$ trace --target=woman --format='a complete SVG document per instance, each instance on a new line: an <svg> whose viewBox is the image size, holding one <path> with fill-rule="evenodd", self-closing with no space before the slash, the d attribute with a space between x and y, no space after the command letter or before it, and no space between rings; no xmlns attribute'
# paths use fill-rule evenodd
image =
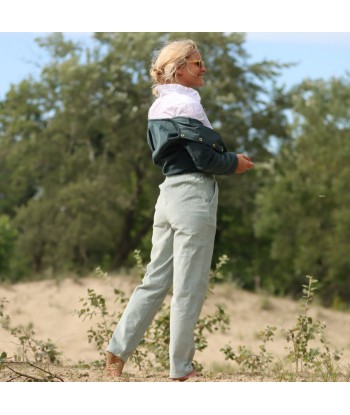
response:
<svg viewBox="0 0 350 415"><path fill-rule="evenodd" d="M151 259L142 283L133 293L120 321L115 330L106 353L106 373L116 377L121 376L125 361L135 350L171 287L173 291L171 304L169 356L170 362L170 379L182 381L201 375L192 368L194 352L194 331L207 291L215 237L218 189L214 175L230 175L243 172L253 167L250 158L242 154L228 152L220 135L214 131L200 102L199 93L194 89L203 86L206 68L195 43L191 40L170 42L158 52L152 63L150 73L154 82L153 93L158 97L149 110L147 139L154 163L162 168L165 179L160 186L160 194L156 203L153 229Z"/></svg>

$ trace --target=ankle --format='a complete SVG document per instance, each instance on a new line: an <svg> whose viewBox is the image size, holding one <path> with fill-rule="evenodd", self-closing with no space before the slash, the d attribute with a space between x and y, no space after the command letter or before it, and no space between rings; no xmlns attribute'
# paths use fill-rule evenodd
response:
<svg viewBox="0 0 350 415"><path fill-rule="evenodd" d="M106 353L106 373L111 376L120 377L122 374L125 362L117 356L112 353L108 351Z"/></svg>

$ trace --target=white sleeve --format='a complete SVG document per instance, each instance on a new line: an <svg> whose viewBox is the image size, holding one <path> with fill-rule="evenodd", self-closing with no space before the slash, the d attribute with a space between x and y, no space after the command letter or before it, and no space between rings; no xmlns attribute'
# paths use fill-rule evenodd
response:
<svg viewBox="0 0 350 415"><path fill-rule="evenodd" d="M200 121L207 127L213 129L200 102L197 102L191 99L185 98L184 100L183 96L176 95L164 98L159 98L154 102L149 111L148 116L149 119L169 118L178 117L186 117L196 119Z"/></svg>
<svg viewBox="0 0 350 415"><path fill-rule="evenodd" d="M196 119L202 122L204 126L211 128L212 130L212 127L201 104L194 102L190 102L192 103L187 103L183 105L176 108L176 115L173 116L182 116L191 118Z"/></svg>

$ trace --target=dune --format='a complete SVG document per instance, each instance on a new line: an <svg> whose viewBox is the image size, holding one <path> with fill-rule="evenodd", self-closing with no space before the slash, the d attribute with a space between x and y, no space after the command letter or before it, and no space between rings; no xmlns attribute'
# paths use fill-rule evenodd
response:
<svg viewBox="0 0 350 415"><path fill-rule="evenodd" d="M113 288L117 288L129 295L140 281L135 275L111 275L106 279L94 275L83 278L66 278L59 280L47 280L19 283L14 285L0 284L0 298L6 298L5 311L11 318L11 326L26 325L32 323L37 339L45 340L50 339L62 353L66 362L75 363L80 361L91 362L101 358L93 344L89 344L87 338L87 330L93 325L93 321L79 319L75 311L82 308L81 298L87 297L87 288L93 289L106 298L108 310L115 308ZM202 316L214 312L216 303L223 305L230 318L230 329L224 333L216 331L207 335L208 346L203 352L197 352L195 358L207 371L220 367L227 367L234 364L227 361L220 349L229 342L234 350L240 345L244 345L257 352L260 343L257 334L267 326L274 326L278 328L273 342L267 343L267 349L279 358L287 355L286 346L290 346L279 329L283 328L288 329L294 327L301 303L287 298L278 298L264 294L247 292L234 286L233 284L225 283L214 287L213 292L208 294L202 312ZM344 361L350 361L350 313L326 309L316 304L311 307L310 315L316 320L320 320L326 324L325 334L332 350L338 349L342 351ZM5 350L9 357L20 351L20 347L7 330L0 328L0 353ZM170 302L170 295L165 301Z"/></svg>

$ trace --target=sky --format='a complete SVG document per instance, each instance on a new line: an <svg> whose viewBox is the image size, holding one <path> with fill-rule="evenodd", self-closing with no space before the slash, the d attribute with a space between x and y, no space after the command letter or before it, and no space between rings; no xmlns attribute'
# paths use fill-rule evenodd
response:
<svg viewBox="0 0 350 415"><path fill-rule="evenodd" d="M288 88L300 82L305 78L316 79L326 79L343 76L350 71L350 32L246 32L245 48L251 56L251 62L266 59L278 61L282 63L292 62L297 65L282 70L282 74L278 79L278 83ZM0 56L3 63L0 67L0 99L4 98L12 83L16 84L30 75L39 77L41 65L47 61L47 57L42 49L35 42L35 38L44 36L51 32L0 32ZM90 32L69 32L64 35L70 39L78 40L87 43L91 36Z"/></svg>
<svg viewBox="0 0 350 415"><path fill-rule="evenodd" d="M42 50L36 45L35 38L53 32L63 32L69 38L86 42L93 32L107 31L112 32L124 31L137 32L186 32L190 31L215 32L246 32L245 48L251 56L251 62L256 62L264 59L275 60L282 63L295 62L295 66L284 69L277 83L290 87L297 84L306 78L315 79L326 79L343 76L350 70L350 26L348 20L347 0L297 0L280 2L282 0L246 0L232 3L230 8L226 0L217 0L213 3L193 2L186 0L178 0L173 4L158 0L147 2L143 0L135 0L124 2L113 0L50 0L12 0L1 5L0 46L0 100L4 98L11 83L18 83L31 74L38 77L40 72L39 68L47 58Z"/></svg>

